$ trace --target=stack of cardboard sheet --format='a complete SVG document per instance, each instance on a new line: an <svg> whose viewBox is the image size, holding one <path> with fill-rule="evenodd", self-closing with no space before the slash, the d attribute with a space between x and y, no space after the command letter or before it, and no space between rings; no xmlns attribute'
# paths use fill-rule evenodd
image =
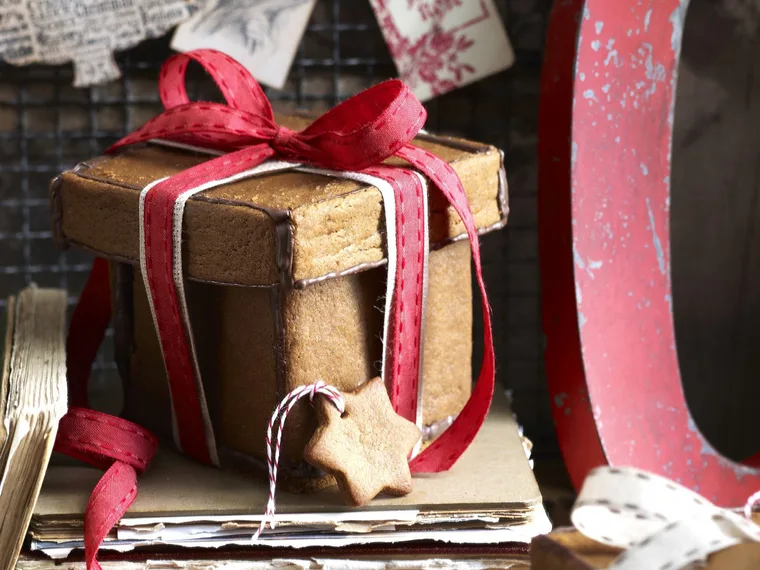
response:
<svg viewBox="0 0 760 570"><path fill-rule="evenodd" d="M262 518L269 490L263 481L197 464L169 450L161 449L149 471L140 479L139 498L102 545L103 561L111 550L143 566L159 551L185 552L182 547L195 547L190 557L214 548L218 557L226 547L239 552L255 552L257 556L283 556L282 549L287 549L287 558L314 558L309 549L320 548L320 557L334 562L352 560L372 568L389 560L407 560L412 568L422 561L441 557L434 553L447 544L468 545L470 550L443 551L445 561L460 559L459 567L509 567L521 560L532 537L551 530L520 432L503 393L497 395L487 422L472 446L450 472L415 477L414 493L402 498L380 497L364 508L348 509L336 488L308 494L277 493L277 527L267 530L255 543L250 539ZM50 466L32 518L29 533L29 551L58 559L72 556L76 560L83 545L83 513L91 491L102 472L70 462L55 461ZM28 568L45 566L44 558L22 559ZM171 558L191 569L195 563L185 553L183 560ZM373 548L388 555L362 553L363 548Z"/></svg>
<svg viewBox="0 0 760 570"><path fill-rule="evenodd" d="M117 554L101 553L99 560L103 570L270 570L274 568L281 570L461 570L530 570L529 558L525 551L514 545L502 545L475 548L464 545L448 546L434 546L417 544L404 548L400 546L333 548L321 549L315 548L301 549L279 548L235 550L209 550L187 549L149 554ZM18 570L87 570L81 556L56 564L50 560L38 555L24 554L15 569Z"/></svg>

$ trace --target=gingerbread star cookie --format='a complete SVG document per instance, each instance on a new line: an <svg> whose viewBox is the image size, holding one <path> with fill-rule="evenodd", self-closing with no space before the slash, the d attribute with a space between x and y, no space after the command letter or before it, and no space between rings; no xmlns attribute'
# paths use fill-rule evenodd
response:
<svg viewBox="0 0 760 570"><path fill-rule="evenodd" d="M378 377L359 387L354 393L344 393L345 411L342 415L328 399L319 398L314 401L319 426L303 453L306 461L332 475L336 478L339 487L350 503L356 506L365 505L381 492L397 496L406 495L412 491L412 478L408 463L409 455L421 436L418 426L397 415L394 411L382 380Z"/></svg>

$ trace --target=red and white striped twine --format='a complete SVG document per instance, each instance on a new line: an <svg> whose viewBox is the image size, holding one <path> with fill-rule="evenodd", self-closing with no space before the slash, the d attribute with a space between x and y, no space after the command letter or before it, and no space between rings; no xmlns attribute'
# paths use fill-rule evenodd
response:
<svg viewBox="0 0 760 570"><path fill-rule="evenodd" d="M320 380L314 384L301 386L288 393L281 401L273 413L267 428L267 457L269 476L269 498L264 516L258 529L253 536L251 540L257 540L269 521L271 530L275 528L275 500L277 473L283 432L285 421L289 413L297 402L308 395L312 404L316 395L320 394L329 399L342 414L345 410L345 401L337 388L326 384ZM279 421L276 439L273 446L272 435L274 428Z"/></svg>

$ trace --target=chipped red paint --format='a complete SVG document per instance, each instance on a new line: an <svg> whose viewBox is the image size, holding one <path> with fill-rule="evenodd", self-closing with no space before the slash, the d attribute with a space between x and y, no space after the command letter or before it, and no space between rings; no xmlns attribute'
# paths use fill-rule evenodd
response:
<svg viewBox="0 0 760 570"><path fill-rule="evenodd" d="M669 182L674 99L678 58L688 0L556 0L548 33L542 84L539 135L539 222L542 283L543 326L547 339L545 358L556 427L566 463L576 487L597 464L631 465L667 476L723 506L736 507L760 487L760 471L729 461L713 449L696 427L687 409L678 366L671 300L669 216Z"/></svg>

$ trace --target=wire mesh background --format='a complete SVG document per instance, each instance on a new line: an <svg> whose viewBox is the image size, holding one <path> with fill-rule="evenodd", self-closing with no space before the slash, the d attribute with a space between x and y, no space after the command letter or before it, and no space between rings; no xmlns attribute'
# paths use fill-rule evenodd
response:
<svg viewBox="0 0 760 570"><path fill-rule="evenodd" d="M0 299L5 299L29 282L68 289L72 307L86 278L92 258L78 250L57 251L52 240L49 218L48 188L51 177L82 160L98 154L111 143L136 128L161 109L156 89L157 68L170 52L168 37L146 42L116 57L124 77L108 85L87 89L73 89L71 66L33 66L17 68L0 63ZM496 0L518 57L512 69L428 102L429 130L491 143L505 150L510 190L511 215L507 230L483 238L486 277L494 312L499 379L514 392L516 410L529 435L536 443L537 456L557 454L541 358L543 341L540 327L536 216L536 134L541 51L551 0ZM395 75L395 69L368 3L364 0L319 0L283 91L267 90L277 110L298 109L322 110L379 81ZM97 366L93 384L96 392L117 382L110 341L106 343ZM201 78L192 78L191 95L206 96L209 85Z"/></svg>

